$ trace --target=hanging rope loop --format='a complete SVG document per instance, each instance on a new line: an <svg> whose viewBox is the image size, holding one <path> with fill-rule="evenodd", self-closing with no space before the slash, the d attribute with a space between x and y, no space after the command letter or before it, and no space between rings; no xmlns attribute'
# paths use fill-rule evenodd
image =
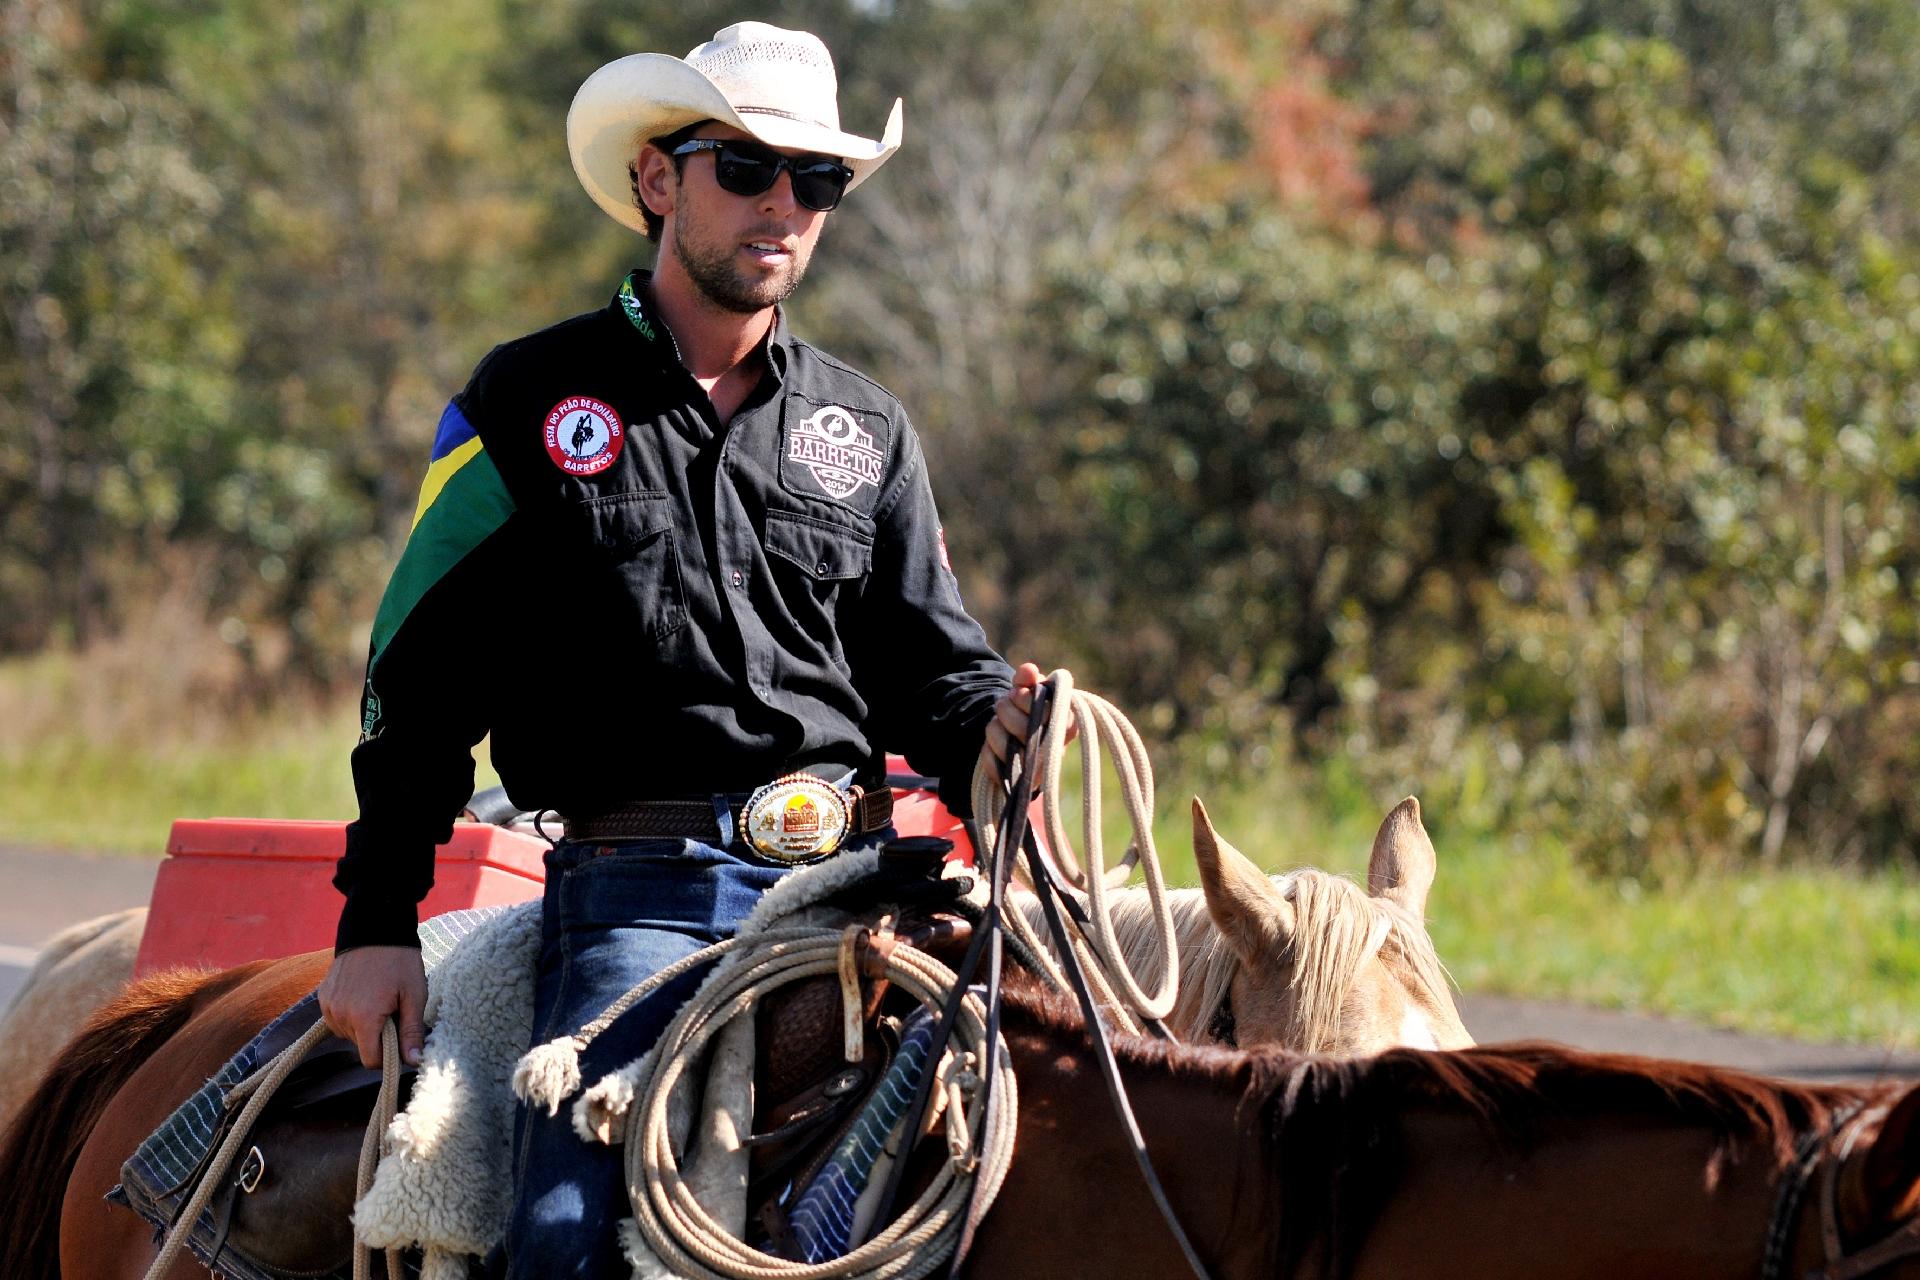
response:
<svg viewBox="0 0 1920 1280"><path fill-rule="evenodd" d="M1047 843L1044 855L1057 878L1071 887L1085 920L1073 937L1075 948L1103 1004L1124 1030L1138 1033L1141 1021L1158 1022L1170 1015L1179 990L1179 955L1171 906L1152 833L1154 782L1150 760L1137 730L1110 701L1075 687L1071 672L1061 667L1047 676L1053 711L1022 759L1039 758L1038 788ZM1143 869L1158 945L1159 964L1148 989L1128 961L1112 920L1110 894L1124 886L1136 868ZM997 759L984 749L973 778L972 801L983 833L981 859L985 868L1003 852L991 846L1008 798ZM1131 838L1121 859L1110 867L1106 862L1102 822L1102 759L1112 765L1131 827ZM1078 728L1082 777L1082 859L1070 838L1060 811L1068 729ZM1019 910L1007 911L1006 928L1045 956L1048 949ZM1056 966L1045 976L1064 989L1066 975ZM1015 874L1031 887L1013 849L1004 853L1015 858Z"/></svg>

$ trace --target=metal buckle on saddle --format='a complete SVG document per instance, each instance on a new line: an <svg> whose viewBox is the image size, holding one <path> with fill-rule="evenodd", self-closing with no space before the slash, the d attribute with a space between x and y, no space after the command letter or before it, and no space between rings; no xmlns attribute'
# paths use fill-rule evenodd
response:
<svg viewBox="0 0 1920 1280"><path fill-rule="evenodd" d="M745 837L755 851L768 858L793 866L826 858L841 846L853 824L853 809L848 796L832 784L810 773L787 774L753 791L744 809Z"/></svg>

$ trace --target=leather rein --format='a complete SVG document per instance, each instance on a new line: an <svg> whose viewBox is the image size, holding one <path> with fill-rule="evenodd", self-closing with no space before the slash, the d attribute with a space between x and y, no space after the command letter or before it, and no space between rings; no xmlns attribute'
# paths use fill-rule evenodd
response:
<svg viewBox="0 0 1920 1280"><path fill-rule="evenodd" d="M928 1061L937 1061L962 1003L984 961L987 1015L985 1045L1000 1045L1001 983L1006 936L1003 916L1016 850L1025 855L1029 881L1041 901L1048 928L1083 1014L1101 1075L1147 1188L1197 1280L1212 1279L1181 1225L1152 1164L1118 1071L1107 1029L1086 976L1068 942L1063 911L1083 919L1075 903L1061 891L1057 877L1041 851L1028 822L1034 774L1021 743L1015 741L1006 766L1010 794L993 847L1001 853L989 867L989 903L982 926L976 928L956 973L958 979L938 1022ZM1047 730L1053 702L1051 681L1038 686L1029 716L1028 747L1039 742ZM949 1277L957 1275L969 1251L979 1219L971 1206L948 1270ZM889 1219L907 1162L897 1162L883 1191L877 1221ZM924 1116L935 1072L925 1072L906 1115ZM991 1072L983 1071L980 1135L988 1131L991 1121ZM1164 1027L1153 1021L1148 1030L1171 1039ZM975 849L983 848L977 829L970 831Z"/></svg>
<svg viewBox="0 0 1920 1280"><path fill-rule="evenodd" d="M1788 1274L1786 1253L1803 1201L1817 1171L1820 1176L1820 1219L1825 1266L1806 1272L1802 1280L1861 1280L1900 1259L1920 1254L1920 1215L1908 1220L1871 1245L1848 1255L1840 1232L1837 1189L1840 1171L1868 1124L1887 1116L1889 1104L1868 1108L1858 1104L1835 1114L1825 1128L1804 1136L1788 1169L1784 1172L1768 1223L1760 1280L1785 1280ZM1837 1144L1838 1150L1827 1159L1828 1151Z"/></svg>

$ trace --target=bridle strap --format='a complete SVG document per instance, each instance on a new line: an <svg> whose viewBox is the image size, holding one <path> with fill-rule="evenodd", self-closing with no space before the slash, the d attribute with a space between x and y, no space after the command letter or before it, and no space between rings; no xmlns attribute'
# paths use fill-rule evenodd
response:
<svg viewBox="0 0 1920 1280"><path fill-rule="evenodd" d="M1791 1162L1782 1173L1767 1224L1759 1280L1784 1280L1787 1245L1799 1216L1800 1205L1818 1160L1820 1148L1832 1130L1831 1126L1825 1130L1816 1130L1803 1136L1796 1148Z"/></svg>
<svg viewBox="0 0 1920 1280"><path fill-rule="evenodd" d="M1821 1174L1821 1234L1825 1266L1805 1274L1803 1280L1858 1280L1902 1258L1920 1253L1920 1216L1908 1221L1874 1244L1848 1256L1838 1228L1838 1174L1869 1122L1886 1114L1886 1107L1867 1108L1858 1103L1834 1114L1825 1128L1805 1135L1796 1149L1792 1163L1783 1173L1768 1224L1760 1280L1782 1280L1786 1273L1786 1246L1798 1221L1800 1205L1817 1169ZM1838 1150L1823 1160L1823 1152L1838 1134Z"/></svg>
<svg viewBox="0 0 1920 1280"><path fill-rule="evenodd" d="M1849 1280L1868 1275L1897 1260L1920 1253L1920 1216L1910 1220L1874 1245L1850 1256L1831 1260L1825 1269L1810 1274L1807 1280Z"/></svg>
<svg viewBox="0 0 1920 1280"><path fill-rule="evenodd" d="M1901 1258L1920 1253L1920 1217L1912 1218L1872 1245L1850 1255L1846 1254L1839 1227L1837 1186L1840 1168L1845 1164L1861 1134L1871 1120L1884 1117L1888 1108L1883 1106L1857 1113L1847 1121L1839 1150L1822 1169L1821 1221L1826 1267L1808 1274L1805 1280L1858 1280Z"/></svg>

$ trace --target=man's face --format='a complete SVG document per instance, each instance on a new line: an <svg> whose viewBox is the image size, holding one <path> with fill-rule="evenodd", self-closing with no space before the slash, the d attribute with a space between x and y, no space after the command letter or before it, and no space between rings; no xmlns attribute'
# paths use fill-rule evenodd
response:
<svg viewBox="0 0 1920 1280"><path fill-rule="evenodd" d="M800 284L824 224L825 214L804 207L793 197L791 173L782 171L768 190L756 196L739 196L721 189L715 178L715 155L708 151L685 157L673 210L666 220L663 246L708 300L727 311L756 313L785 300ZM716 122L698 131L701 138L747 138L741 131Z"/></svg>

